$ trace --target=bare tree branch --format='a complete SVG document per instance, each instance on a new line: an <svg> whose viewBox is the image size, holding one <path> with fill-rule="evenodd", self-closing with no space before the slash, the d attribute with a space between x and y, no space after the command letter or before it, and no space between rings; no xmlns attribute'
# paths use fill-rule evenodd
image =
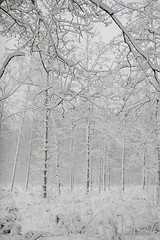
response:
<svg viewBox="0 0 160 240"><path fill-rule="evenodd" d="M121 29L122 33L126 35L131 44L142 57L146 60L148 64L154 72L156 72L154 71L160 72L160 66L157 64L152 63L148 58L147 54L141 49L135 41L127 30L120 21L115 15L116 12L115 12L105 4L100 1L96 0L90 0L90 2L91 2L104 11L108 14L120 29Z"/></svg>
<svg viewBox="0 0 160 240"><path fill-rule="evenodd" d="M2 66L0 70L0 79L2 77L4 73L7 66L11 60L15 57L21 56L25 56L25 53L18 49L14 51L14 52L9 54L4 61Z"/></svg>

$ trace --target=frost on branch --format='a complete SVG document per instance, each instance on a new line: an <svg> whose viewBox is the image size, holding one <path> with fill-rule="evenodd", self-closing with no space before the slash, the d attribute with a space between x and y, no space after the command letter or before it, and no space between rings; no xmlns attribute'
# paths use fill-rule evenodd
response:
<svg viewBox="0 0 160 240"><path fill-rule="evenodd" d="M7 66L11 60L12 58L20 56L25 56L25 53L18 49L8 55L4 61L4 62L0 70L0 79L2 77Z"/></svg>

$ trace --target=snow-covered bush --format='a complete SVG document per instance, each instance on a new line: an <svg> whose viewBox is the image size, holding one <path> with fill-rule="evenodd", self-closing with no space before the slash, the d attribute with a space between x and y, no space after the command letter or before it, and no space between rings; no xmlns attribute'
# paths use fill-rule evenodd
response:
<svg viewBox="0 0 160 240"><path fill-rule="evenodd" d="M0 233L3 234L10 234L14 236L15 235L21 235L21 224L20 224L18 211L16 207L12 205L13 206L7 207L6 212L6 216L1 220L0 225Z"/></svg>

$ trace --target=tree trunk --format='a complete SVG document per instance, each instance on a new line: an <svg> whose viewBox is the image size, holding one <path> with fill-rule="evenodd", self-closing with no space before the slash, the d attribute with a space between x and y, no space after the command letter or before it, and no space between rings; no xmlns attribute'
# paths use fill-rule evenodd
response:
<svg viewBox="0 0 160 240"><path fill-rule="evenodd" d="M127 115L125 115L124 124L123 135L123 139L122 154L122 189L124 192L125 188L125 183L126 185L125 180L125 170L126 172L125 165L125 156L126 158L125 153L125 149L126 145L125 147L126 141L126 119Z"/></svg>
<svg viewBox="0 0 160 240"><path fill-rule="evenodd" d="M106 144L106 140L105 138L104 147L104 172L103 177L104 187L104 191L106 191L107 185L107 155L106 157L107 151L106 152L107 147Z"/></svg>
<svg viewBox="0 0 160 240"><path fill-rule="evenodd" d="M157 198L159 205L160 203L160 147L158 146L157 145L158 159L158 175L157 179L158 177L157 186L157 196L158 200Z"/></svg>
<svg viewBox="0 0 160 240"><path fill-rule="evenodd" d="M3 101L0 101L0 134L1 136L2 125L3 113L3 109L4 105Z"/></svg>
<svg viewBox="0 0 160 240"><path fill-rule="evenodd" d="M110 159L108 157L108 188L110 191L111 187L111 172Z"/></svg>
<svg viewBox="0 0 160 240"><path fill-rule="evenodd" d="M55 181L56 185L57 191L60 196L61 193L61 176L60 178L61 166L59 156L59 148L58 143L56 138L56 179L55 177L56 181L56 183Z"/></svg>
<svg viewBox="0 0 160 240"><path fill-rule="evenodd" d="M33 134L33 123L34 119L33 118L31 126L30 141L30 148L28 162L27 171L26 182L25 189L27 190L28 189L30 174L31 161L32 155L32 148Z"/></svg>
<svg viewBox="0 0 160 240"><path fill-rule="evenodd" d="M134 178L133 173L134 172L133 165L131 165L130 168L130 180L131 178L130 182L133 187L134 182Z"/></svg>
<svg viewBox="0 0 160 240"><path fill-rule="evenodd" d="M92 157L90 157L90 190L92 193L93 185L93 175L92 162Z"/></svg>
<svg viewBox="0 0 160 240"><path fill-rule="evenodd" d="M108 176L108 188L110 191L110 183L111 185L110 180L110 174L111 176L110 170L110 166L109 151L109 144L107 147L106 139L105 137L104 148L104 166L103 173L103 177L104 191L106 191L107 187L107 174Z"/></svg>
<svg viewBox="0 0 160 240"><path fill-rule="evenodd" d="M160 147L159 143L160 145L159 140L160 142L159 137L159 119L158 121L159 113L159 100L157 97L156 106L156 143L157 159L158 162L157 163L158 167L157 172L157 201L160 205Z"/></svg>
<svg viewBox="0 0 160 240"><path fill-rule="evenodd" d="M90 155L90 121L88 118L87 127L87 150L86 161L86 165L87 169L86 170L86 192L89 193L90 187L90 164L91 166L90 160L91 156Z"/></svg>
<svg viewBox="0 0 160 240"><path fill-rule="evenodd" d="M44 144L44 162L43 179L43 197L46 198L47 196L47 172L48 156L48 150L49 134L49 116L48 99L49 95L48 91L49 83L49 73L47 73L47 81L45 93L45 127Z"/></svg>
<svg viewBox="0 0 160 240"><path fill-rule="evenodd" d="M18 138L16 151L14 164L12 177L11 186L11 191L13 191L15 180L17 166L18 160L19 151L20 147L20 142L22 131L23 124L25 115L25 111L24 109L23 113L20 126L19 131L19 133Z"/></svg>
<svg viewBox="0 0 160 240"><path fill-rule="evenodd" d="M75 148L76 142L75 138L76 130L74 132L75 126L74 127L72 123L71 130L71 138L70 153L70 161L71 165L70 174L70 185L71 193L74 189L75 179L75 175L74 177L75 173Z"/></svg>
<svg viewBox="0 0 160 240"><path fill-rule="evenodd" d="M100 152L99 165L99 193L100 193L102 188L103 182L103 159L101 155L101 154Z"/></svg>
<svg viewBox="0 0 160 240"><path fill-rule="evenodd" d="M146 175L146 143L144 146L143 160L143 190L146 189L146 180L147 182Z"/></svg>

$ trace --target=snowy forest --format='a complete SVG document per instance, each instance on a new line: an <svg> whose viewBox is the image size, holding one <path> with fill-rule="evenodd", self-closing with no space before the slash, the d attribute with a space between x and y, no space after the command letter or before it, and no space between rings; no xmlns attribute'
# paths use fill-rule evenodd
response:
<svg viewBox="0 0 160 240"><path fill-rule="evenodd" d="M0 43L0 53L4 52L0 57L0 239L23 240L69 240L160 240L160 0L34 0L0 0L0 35L6 42L5 50Z"/></svg>

